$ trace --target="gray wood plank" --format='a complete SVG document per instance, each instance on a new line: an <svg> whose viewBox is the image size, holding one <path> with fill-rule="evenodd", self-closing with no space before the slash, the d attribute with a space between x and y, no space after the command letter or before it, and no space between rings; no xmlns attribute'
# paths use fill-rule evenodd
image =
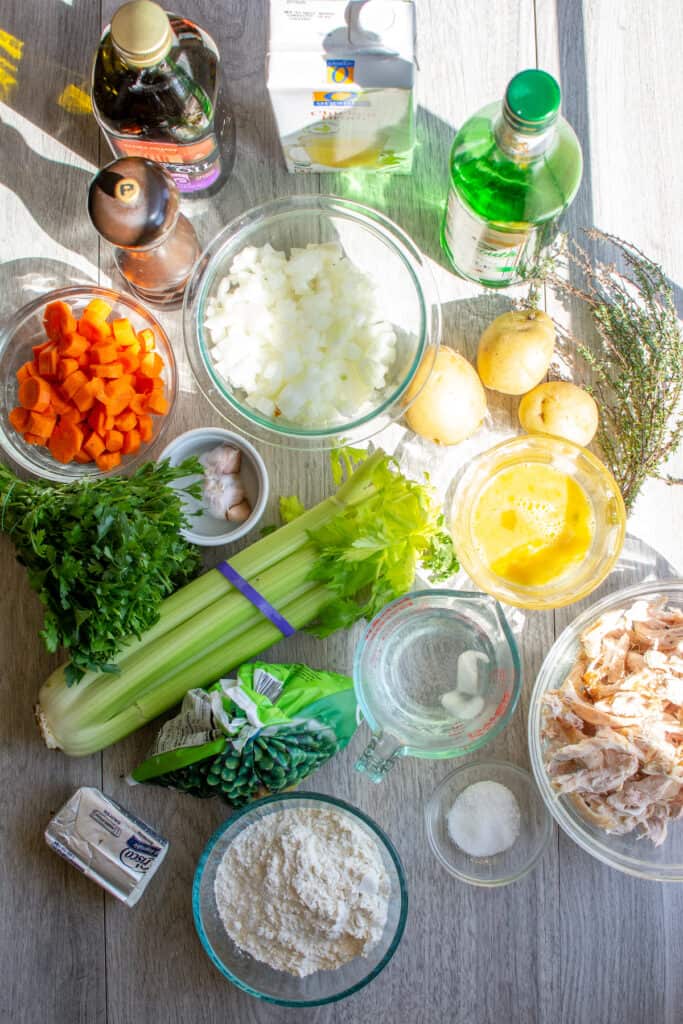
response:
<svg viewBox="0 0 683 1024"><path fill-rule="evenodd" d="M681 175L680 134L665 127L677 123L676 95L683 79L674 55L683 26L678 5L654 4L646 12L634 2L619 5L570 3L536 0L539 29L539 65L559 74L564 92L564 111L580 136L588 171L567 223L573 234L593 223L635 243L664 265L675 281L681 278L683 258L676 225L680 220L680 190L664 188L648 195L646 183L654 162ZM595 861L562 834L560 844L560 978L562 1019L577 1024L599 1019L606 1024L638 1024L647 1019L670 1023L680 1019L681 980L670 953L682 945L683 892L680 886L664 886L627 877ZM654 481L646 486L629 524L630 531L681 566L680 522L683 495ZM646 545L630 541L626 547L642 554L644 565L623 558L619 571L584 602L555 612L557 633L600 595L637 581L654 569L657 575L668 574ZM592 337L583 310L571 305L572 328L577 337ZM649 42L658 48L654 63L640 59ZM567 317L556 301L550 304L554 316ZM663 73L669 85L662 89Z"/></svg>
<svg viewBox="0 0 683 1024"><path fill-rule="evenodd" d="M37 635L42 617L39 603L28 587L24 569L17 564L10 540L0 538L0 771L5 782L1 800L0 856L3 866L0 890L3 912L0 924L0 1020L27 1024L38 1020L90 1024L105 1020L104 894L46 847L42 835L48 820L80 784L101 785L101 756L74 762L42 747L31 711L39 685L58 660L47 656ZM3 4L1 28L24 45L4 41L2 57L16 64L16 85L0 92L5 108L0 108L0 186L3 208L1 229L5 259L0 268L0 318L5 318L26 302L50 288L86 277L69 263L69 250L79 251L96 273L98 245L83 216L83 196L88 173L82 169L83 161L97 162L98 132L90 117L68 113L55 102L67 84L81 82L83 69L79 42L98 33L99 12L95 6L79 14L77 31L73 11L63 5L26 5L17 0ZM52 139L60 140L74 152L60 150ZM15 46L22 59L11 56Z"/></svg>

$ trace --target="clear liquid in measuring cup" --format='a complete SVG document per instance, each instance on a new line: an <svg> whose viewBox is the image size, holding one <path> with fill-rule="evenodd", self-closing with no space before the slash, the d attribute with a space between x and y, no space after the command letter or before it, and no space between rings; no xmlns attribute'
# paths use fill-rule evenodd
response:
<svg viewBox="0 0 683 1024"><path fill-rule="evenodd" d="M434 745L442 746L449 737L456 743L467 736L491 710L490 692L496 661L495 649L485 630L468 615L453 609L408 607L398 610L378 636L369 666L371 677L364 688L370 710L385 732L393 735L407 746L427 750ZM474 651L484 656L478 660L477 695L483 699L483 711L474 719L460 719L444 707L442 697L456 690L458 658L466 651Z"/></svg>

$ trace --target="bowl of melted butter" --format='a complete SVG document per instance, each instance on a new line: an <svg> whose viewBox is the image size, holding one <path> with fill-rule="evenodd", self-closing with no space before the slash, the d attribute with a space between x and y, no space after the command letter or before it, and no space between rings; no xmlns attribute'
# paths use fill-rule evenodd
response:
<svg viewBox="0 0 683 1024"><path fill-rule="evenodd" d="M585 597L601 583L616 563L625 539L626 513L617 483L602 462L589 451L565 440L543 435L515 437L484 452L465 466L455 483L450 516L451 531L462 566L481 589L505 603L526 608L551 608L566 605Z"/></svg>

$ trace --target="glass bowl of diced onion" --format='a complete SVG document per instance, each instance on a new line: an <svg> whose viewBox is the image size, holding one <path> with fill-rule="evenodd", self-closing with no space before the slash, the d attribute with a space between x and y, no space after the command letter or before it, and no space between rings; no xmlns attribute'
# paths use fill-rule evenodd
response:
<svg viewBox="0 0 683 1024"><path fill-rule="evenodd" d="M435 285L424 256L405 232L383 215L357 203L330 196L292 196L268 202L237 217L217 235L200 258L186 290L183 315L186 352L199 387L214 408L232 427L262 442L294 448L318 450L367 439L400 417L420 392L411 382L422 364L428 371L419 377L425 382L431 370L441 336L441 314Z"/></svg>
<svg viewBox="0 0 683 1024"><path fill-rule="evenodd" d="M40 478L67 483L80 478L94 478L129 471L148 459L167 430L177 392L177 378L175 360L168 336L156 318L134 297L96 286L77 285L50 291L24 305L4 326L0 333L0 444L5 454L23 469ZM47 341L43 321L46 307L53 302L62 301L70 307L74 317L78 318L89 303L97 298L111 307L110 319L127 318L136 333L149 328L153 332L155 350L163 360L161 377L168 406L167 414L152 417L153 431L151 439L142 443L135 453L123 455L118 466L108 472L99 469L95 463L74 461L64 464L53 458L47 447L28 443L9 421L9 413L19 404L17 372L24 363L34 357L33 347Z"/></svg>

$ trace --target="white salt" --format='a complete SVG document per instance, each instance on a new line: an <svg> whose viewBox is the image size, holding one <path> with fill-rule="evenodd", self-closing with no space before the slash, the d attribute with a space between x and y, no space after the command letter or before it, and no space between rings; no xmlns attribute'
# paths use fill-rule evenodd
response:
<svg viewBox="0 0 683 1024"><path fill-rule="evenodd" d="M486 857L493 856L510 848L519 836L521 816L518 803L513 793L502 784L492 781L481 781L468 786L456 799L447 816L448 831L452 841L467 854L474 857Z"/></svg>

